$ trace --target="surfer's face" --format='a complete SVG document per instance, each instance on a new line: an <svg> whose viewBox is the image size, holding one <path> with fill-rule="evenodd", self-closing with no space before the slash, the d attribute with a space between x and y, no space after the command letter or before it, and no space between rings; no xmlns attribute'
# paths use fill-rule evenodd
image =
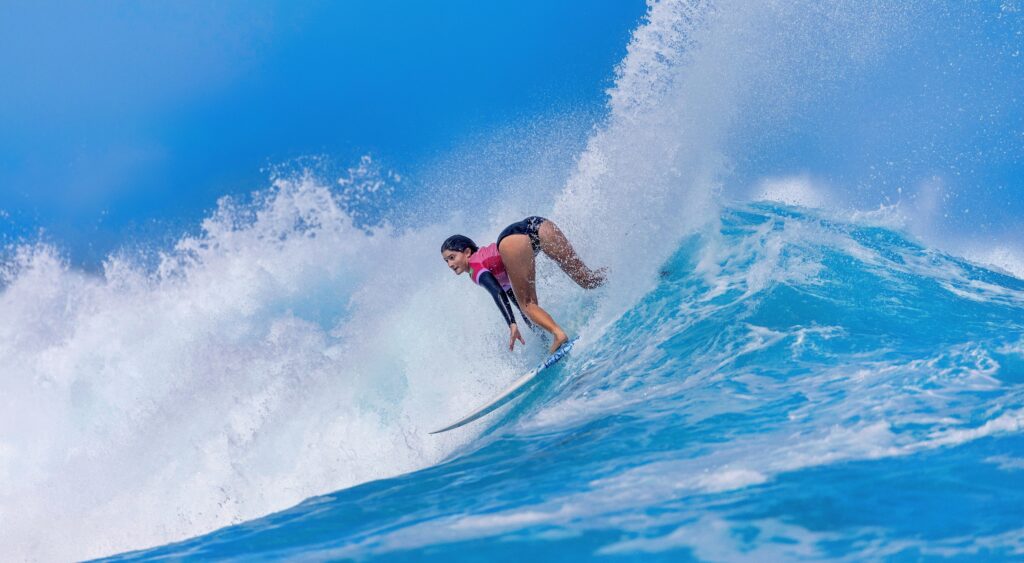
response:
<svg viewBox="0 0 1024 563"><path fill-rule="evenodd" d="M469 267L469 258L472 252L469 248L464 251L460 252L449 250L442 251L442 257L449 268L453 270L456 275L459 275L467 271Z"/></svg>

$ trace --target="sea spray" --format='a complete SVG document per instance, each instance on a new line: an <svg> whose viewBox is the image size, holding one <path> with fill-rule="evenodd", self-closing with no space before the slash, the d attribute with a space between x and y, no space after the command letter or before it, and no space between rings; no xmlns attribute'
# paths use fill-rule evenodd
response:
<svg viewBox="0 0 1024 563"><path fill-rule="evenodd" d="M487 305L482 294L464 292L467 280L445 277L436 246L455 226L435 226L402 234L386 226L357 228L335 190L310 177L279 181L247 205L226 199L203 224L201 234L185 236L150 270L115 255L106 261L102 275L80 274L48 246L22 247L6 266L6 285L0 298L0 349L5 405L2 415L0 493L4 507L0 528L8 554L30 558L79 558L181 538L288 506L312 495L437 462L465 437L428 438L421 428L460 415L464 404L480 398L514 373L521 357L501 357L496 323L473 310ZM484 350L472 365L451 360L455 343ZM61 542L41 541L59 528Z"/></svg>
<svg viewBox="0 0 1024 563"><path fill-rule="evenodd" d="M548 262L539 262L540 298L567 327L584 335L574 374L549 394L524 401L503 424L427 440L424 431L456 417L519 373L544 346L534 335L522 355L501 352L504 328L488 315L487 297L442 269L437 242L457 231L485 241L523 211L512 180L476 214L427 184L421 197L446 203L451 210L401 224L361 223L339 193L337 178L284 177L250 203L225 200L195 234L183 234L152 268L115 253L98 276L75 271L51 245L22 245L4 265L0 326L4 409L0 434L0 539L17 558L81 558L183 538L366 481L422 470L312 500L276 519L261 519L220 533L228 554L359 556L432 546L441 557L461 552L465 541L507 539L502 548L558 543L567 554L692 555L713 559L1020 553L1019 490L1011 485L1019 463L1020 281L944 254L866 217L883 206L913 216L928 192L938 196L921 224L941 233L958 176L975 174L970 166L943 167L997 152L956 146L965 122L934 118L930 97L913 98L907 109L884 95L904 51L916 66L927 25L941 32L989 24L990 19L896 2L653 2L618 69L606 118L597 124L566 183L527 190L530 210L558 221L589 265L610 267L609 286L591 295L580 291ZM928 60L946 80L929 82L949 116L1007 116L959 101L963 92L1001 92L1019 73L975 84ZM935 468L929 494L877 513L873 495L900 499L922 481L904 464ZM732 204L749 196L834 208L828 211ZM866 517L851 524L802 506L823 505ZM955 526L916 516L966 506ZM969 482L992 483L996 496L964 494ZM1012 2L994 10L1002 21L1015 21ZM969 476L947 488L943 470ZM998 146L1018 147L1012 132Z"/></svg>
<svg viewBox="0 0 1024 563"><path fill-rule="evenodd" d="M467 553L519 558L541 551L549 558L619 557L671 561L695 557L714 560L868 559L933 556L1013 560L1021 554L1020 481L1024 403L1024 349L1021 345L1024 281L984 269L919 244L890 229L832 218L815 211L763 203L723 209L717 245L687 239L669 259L654 289L589 345L574 349L558 382L523 398L507 415L480 421L484 434L444 463L315 498L286 511L184 542L143 552L142 557L189 555L200 557L468 559Z"/></svg>

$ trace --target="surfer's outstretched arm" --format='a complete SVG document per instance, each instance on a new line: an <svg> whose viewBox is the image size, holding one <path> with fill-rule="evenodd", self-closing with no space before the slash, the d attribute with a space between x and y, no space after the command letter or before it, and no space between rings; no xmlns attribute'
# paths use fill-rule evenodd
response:
<svg viewBox="0 0 1024 563"><path fill-rule="evenodd" d="M485 271L478 277L479 285L488 291L497 305L510 329L510 338L509 347L511 351L514 347L515 341L518 340L525 345L525 341L519 331L508 297L498 281L491 272Z"/></svg>
<svg viewBox="0 0 1024 563"><path fill-rule="evenodd" d="M479 278L479 285L485 289L491 296L503 316L507 325L515 324L515 319L507 296L499 283L492 273L488 272L483 272Z"/></svg>
<svg viewBox="0 0 1024 563"><path fill-rule="evenodd" d="M505 292L507 296L519 311L520 312L520 316L529 329L534 329L534 325L522 310L522 308L518 302L515 297L514 291L511 289Z"/></svg>

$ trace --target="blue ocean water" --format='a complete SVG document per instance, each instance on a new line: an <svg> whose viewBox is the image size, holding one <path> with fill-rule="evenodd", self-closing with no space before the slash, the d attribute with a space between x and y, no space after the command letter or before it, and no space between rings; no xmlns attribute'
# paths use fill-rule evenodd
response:
<svg viewBox="0 0 1024 563"><path fill-rule="evenodd" d="M316 155L284 164L249 195L224 195L202 221L165 238L107 253L96 268L83 269L52 239L18 240L0 254L0 542L5 560L123 559L494 560L1012 560L1024 557L1024 395L1023 100L1024 5L1011 0L938 6L914 1L652 1L611 75L605 114L549 115L465 140L465 145L409 170L372 154L339 167ZM537 261L540 303L579 341L572 352L523 397L471 425L435 437L430 432L463 416L542 360L548 345L539 333L509 353L506 330L485 293L446 270L437 252L441 240L458 231L486 244L511 221L538 213L558 223L588 265L609 268L607 285L583 292L547 259Z"/></svg>
<svg viewBox="0 0 1024 563"><path fill-rule="evenodd" d="M1024 495L1024 281L927 249L889 229L839 221L797 208L763 204L725 209L718 231L686 240L665 264L656 287L602 334L575 349L554 375L515 405L477 423L474 438L432 467L311 498L296 507L189 540L112 559L154 559L162 557L327 560L558 560L592 556L603 560L958 559L1012 559L1022 555Z"/></svg>

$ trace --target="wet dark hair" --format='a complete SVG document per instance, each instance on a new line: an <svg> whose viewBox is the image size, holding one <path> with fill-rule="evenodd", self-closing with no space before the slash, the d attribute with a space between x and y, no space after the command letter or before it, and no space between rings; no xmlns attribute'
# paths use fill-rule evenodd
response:
<svg viewBox="0 0 1024 563"><path fill-rule="evenodd" d="M463 235L456 234L447 238L442 245L441 252L448 250L450 251L461 252L468 248L474 253L478 251L478 246L469 238Z"/></svg>

